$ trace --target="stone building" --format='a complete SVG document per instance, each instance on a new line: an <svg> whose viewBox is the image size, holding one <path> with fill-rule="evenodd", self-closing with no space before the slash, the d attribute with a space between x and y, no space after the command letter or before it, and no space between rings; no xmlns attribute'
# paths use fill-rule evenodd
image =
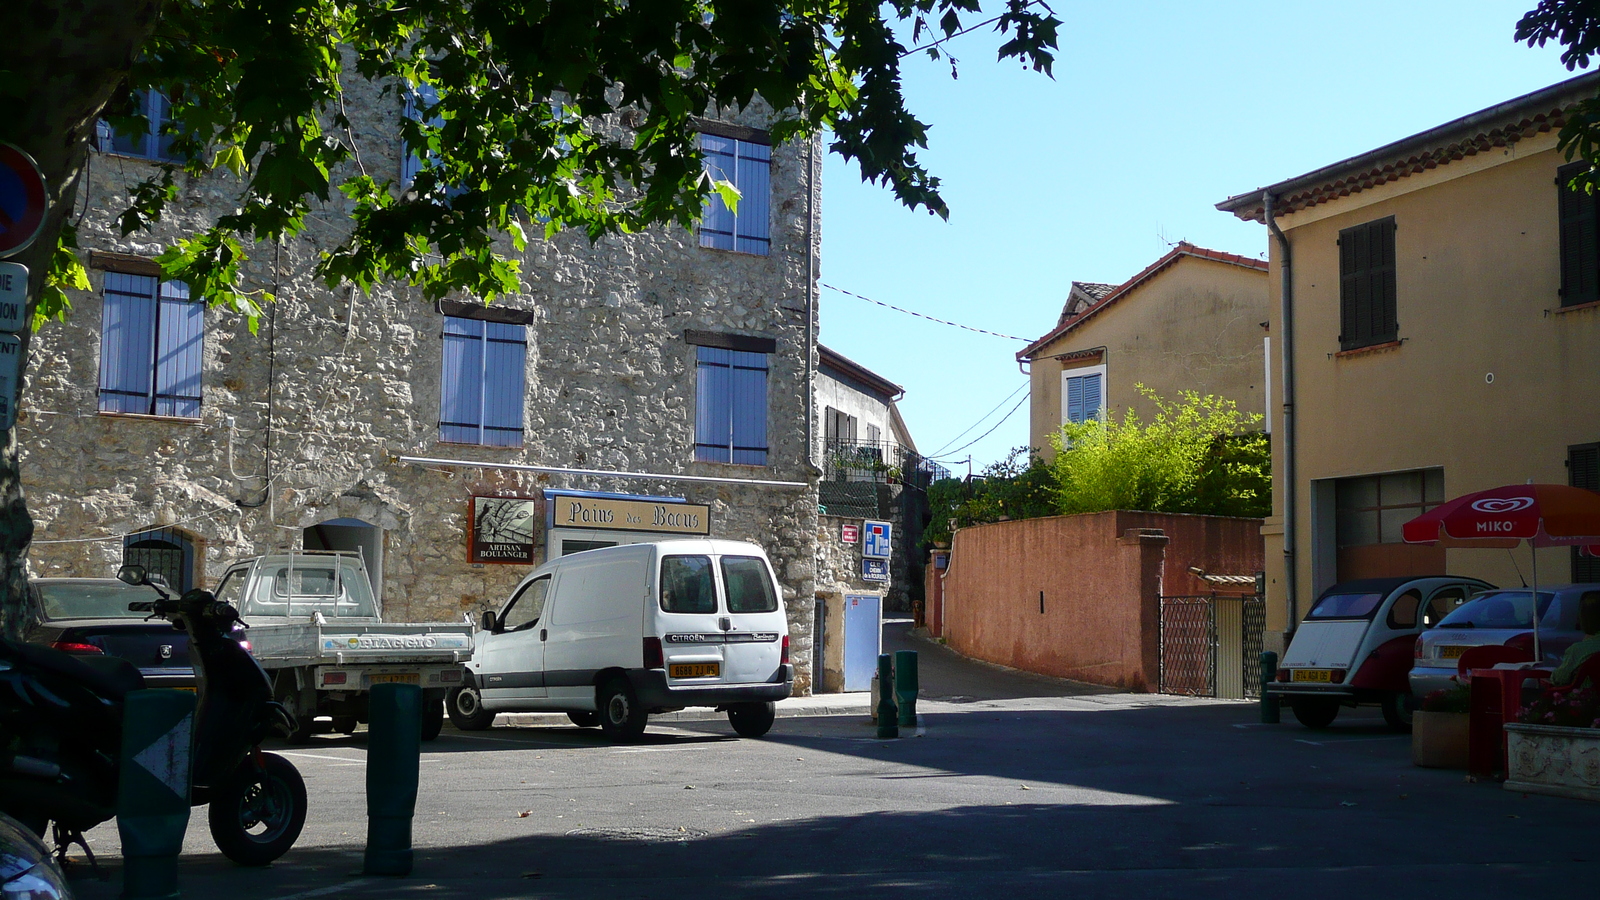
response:
<svg viewBox="0 0 1600 900"><path fill-rule="evenodd" d="M578 233L531 241L521 258L525 289L490 306L468 295L430 306L405 286L330 289L312 275L320 254L344 236L350 208L340 198L318 209L300 237L251 248L245 287L274 293L254 334L241 315L192 302L183 283L162 283L153 259L174 241L233 209L237 183L221 170L198 179L180 175L181 194L155 231L121 238L114 218L165 148L160 134L103 134L85 183L79 239L90 267L92 289L74 293L71 318L42 329L34 342L18 421L25 491L37 527L29 561L33 575L109 576L127 558L156 566L181 586L207 585L230 560L285 547L362 551L391 620L456 620L498 604L531 566L567 551L684 533L754 541L767 548L788 600L799 693L809 692L818 509L814 382L821 161L816 142L772 145L759 107L698 124L706 154L734 177L745 197L736 215L715 201L697 233L669 227L590 242ZM352 134L368 172L401 182L416 166L398 138L402 101L355 80L346 94Z"/></svg>

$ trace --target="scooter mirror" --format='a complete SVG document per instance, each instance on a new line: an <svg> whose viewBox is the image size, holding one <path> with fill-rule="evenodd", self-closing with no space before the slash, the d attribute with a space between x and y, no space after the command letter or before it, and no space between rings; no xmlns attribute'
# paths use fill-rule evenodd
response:
<svg viewBox="0 0 1600 900"><path fill-rule="evenodd" d="M120 567L117 574L119 580L130 585L141 585L147 583L147 574L144 567L136 564L128 564Z"/></svg>

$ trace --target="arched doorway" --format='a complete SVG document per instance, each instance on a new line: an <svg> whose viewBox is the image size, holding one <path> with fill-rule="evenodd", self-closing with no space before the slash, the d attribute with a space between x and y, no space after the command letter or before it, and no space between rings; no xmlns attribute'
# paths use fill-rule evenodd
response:
<svg viewBox="0 0 1600 900"><path fill-rule="evenodd" d="M351 552L358 552L362 555L374 595L381 602L383 598L382 587L383 557L383 529L355 518L336 518L302 529L302 547L307 550L325 550Z"/></svg>
<svg viewBox="0 0 1600 900"><path fill-rule="evenodd" d="M143 566L149 573L161 575L179 594L195 587L195 542L189 534L177 528L161 528L125 536L123 563Z"/></svg>

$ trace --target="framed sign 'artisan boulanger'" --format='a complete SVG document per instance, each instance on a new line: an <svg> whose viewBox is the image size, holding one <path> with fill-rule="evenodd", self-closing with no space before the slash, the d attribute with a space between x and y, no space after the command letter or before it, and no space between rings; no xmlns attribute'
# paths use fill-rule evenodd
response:
<svg viewBox="0 0 1600 900"><path fill-rule="evenodd" d="M536 526L540 520L539 500L529 498L473 496L471 500L468 542L468 554L470 563L531 564L535 561L534 551Z"/></svg>

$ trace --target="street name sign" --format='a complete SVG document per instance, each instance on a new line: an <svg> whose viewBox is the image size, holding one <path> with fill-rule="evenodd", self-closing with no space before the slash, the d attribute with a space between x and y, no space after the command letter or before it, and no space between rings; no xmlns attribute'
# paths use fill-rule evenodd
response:
<svg viewBox="0 0 1600 900"><path fill-rule="evenodd" d="M26 306L29 271L26 266L16 263L0 262L0 332L14 334L22 331L23 315Z"/></svg>
<svg viewBox="0 0 1600 900"><path fill-rule="evenodd" d="M0 432L8 431L15 422L15 407L21 373L20 337L8 334L0 334Z"/></svg>

